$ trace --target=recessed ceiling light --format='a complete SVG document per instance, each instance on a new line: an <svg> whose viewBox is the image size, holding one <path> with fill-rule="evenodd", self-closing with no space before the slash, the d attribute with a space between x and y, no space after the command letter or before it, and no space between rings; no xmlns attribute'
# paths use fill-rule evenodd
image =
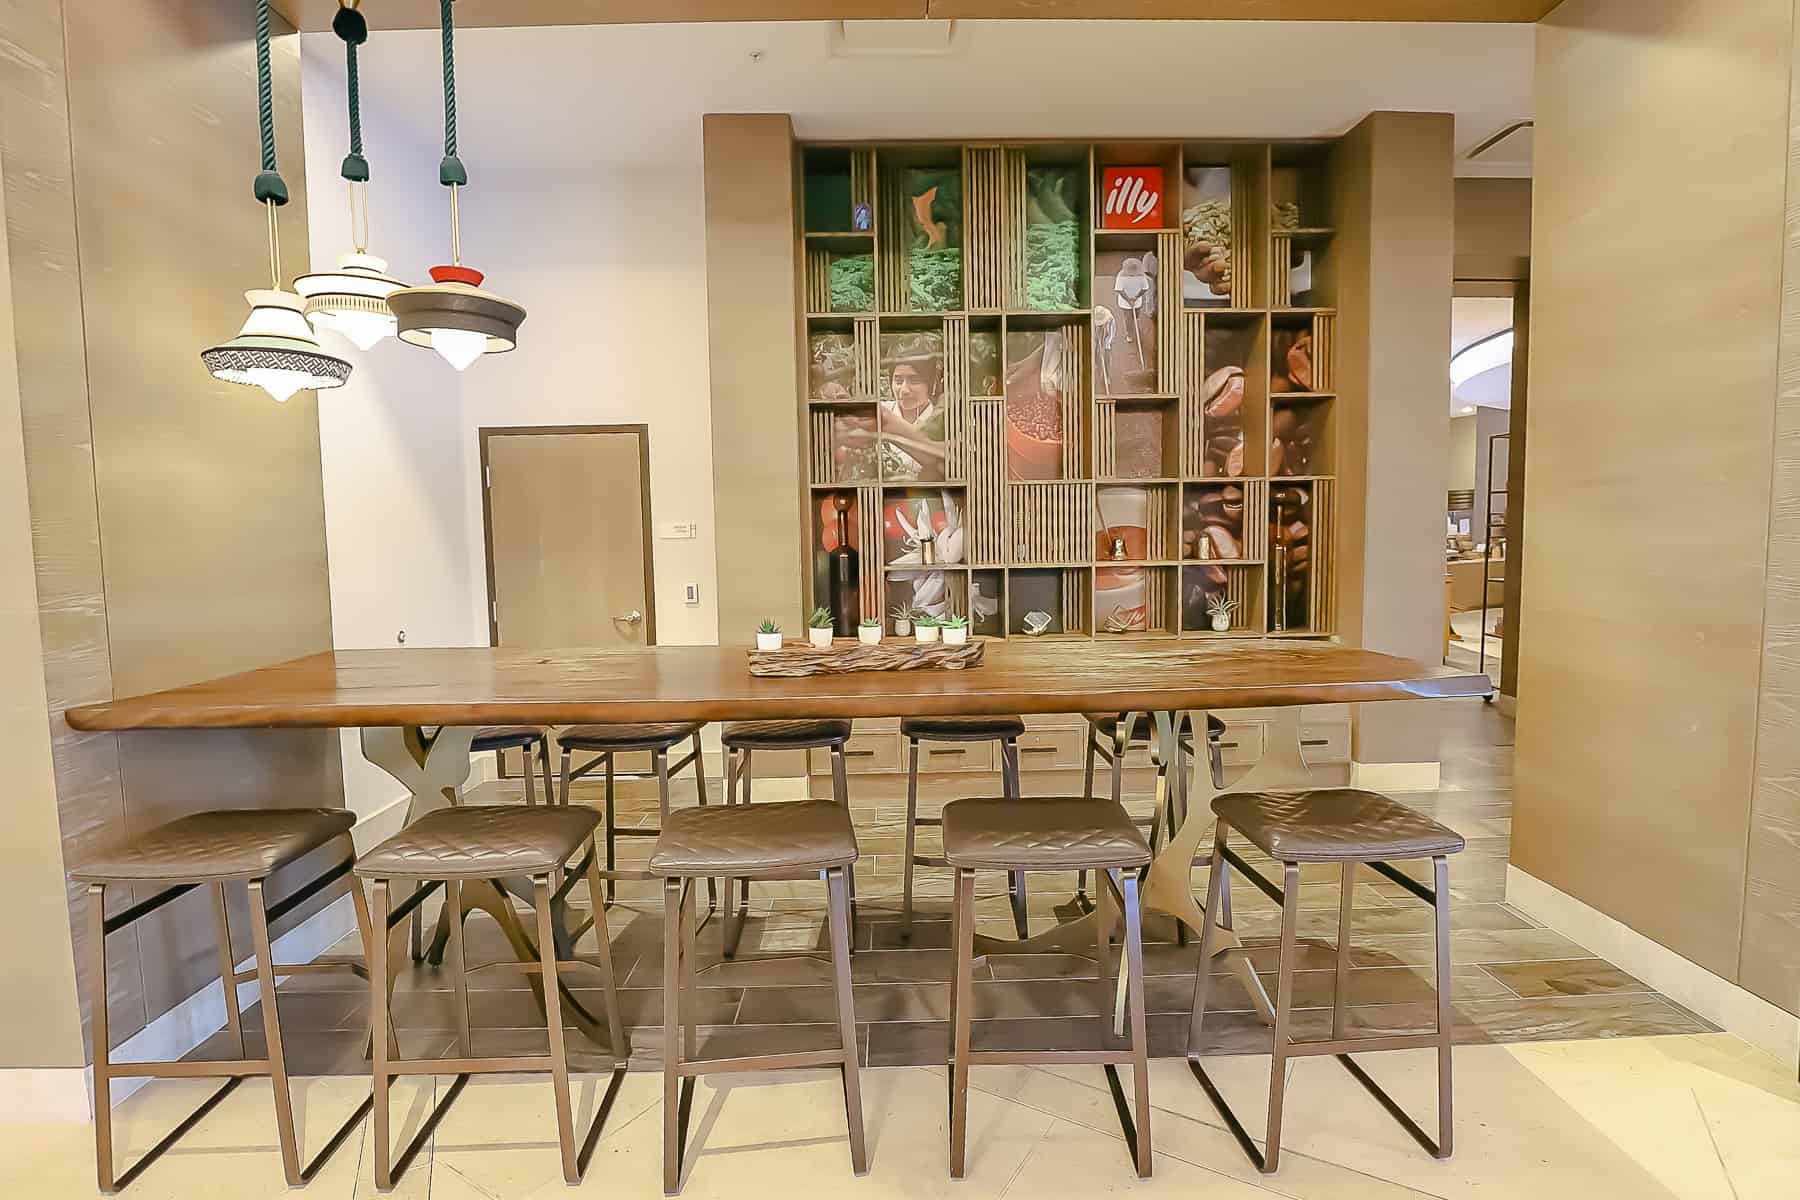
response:
<svg viewBox="0 0 1800 1200"><path fill-rule="evenodd" d="M1469 415L1475 412L1475 406L1472 405L1463 407L1460 411L1461 415Z"/></svg>

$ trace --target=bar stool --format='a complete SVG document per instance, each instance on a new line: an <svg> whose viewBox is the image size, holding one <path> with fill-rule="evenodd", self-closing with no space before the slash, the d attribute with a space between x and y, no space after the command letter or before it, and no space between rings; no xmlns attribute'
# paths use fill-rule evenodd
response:
<svg viewBox="0 0 1800 1200"><path fill-rule="evenodd" d="M650 861L651 872L664 878L664 1190L669 1195L679 1193L695 1077L703 1074L838 1065L842 1077L853 1171L860 1176L867 1171L850 960L849 869L859 855L853 826L844 804L808 801L686 809L672 813ZM717 1059L696 1059L694 879L720 876L764 880L794 880L818 877L827 885L829 934L840 1039L840 1048Z"/></svg>
<svg viewBox="0 0 1800 1200"><path fill-rule="evenodd" d="M1464 849L1464 839L1454 831L1378 793L1348 787L1279 792L1229 793L1213 800L1217 826L1205 912L1216 913L1228 862L1282 908L1265 1152L1260 1152L1202 1067L1198 1051L1210 980L1210 967L1218 923L1208 918L1202 938L1188 1053L1192 1071L1249 1158L1266 1174L1277 1170L1288 1058L1332 1054L1429 1153L1438 1158L1450 1157L1453 1138L1451 1060L1454 1029L1451 996L1447 856ZM1355 873L1364 864L1435 908L1437 1017L1434 1031L1399 1035L1351 1036L1346 1023ZM1331 1032L1329 1039L1296 1040L1290 1037L1301 863L1340 863L1341 888ZM1439 1134L1436 1143L1395 1103L1351 1057L1353 1053L1430 1047L1437 1049ZM1283 884L1278 888L1229 847L1226 837L1233 830L1283 866ZM1388 859L1431 858L1434 884L1429 888L1390 866Z"/></svg>
<svg viewBox="0 0 1800 1200"><path fill-rule="evenodd" d="M1019 716L990 716L970 717L942 716L903 718L899 729L909 744L906 826L903 865L903 920L909 927L913 916L914 866L945 867L944 859L915 854L916 825L941 826L941 817L920 818L917 814L917 796L920 742L998 742L1002 757L1002 785L1006 798L1017 799L1020 793L1017 739L1024 733L1024 722ZM1019 871L1011 876L1009 892L1016 930L1021 940L1029 936L1025 874Z"/></svg>
<svg viewBox="0 0 1800 1200"><path fill-rule="evenodd" d="M617 827L615 797L615 754L648 751L658 780L660 822L667 822L671 806L670 777L692 764L696 780L698 803L708 804L706 777L702 755L701 722L578 725L561 730L556 737L561 750L560 803L569 805L572 782L603 766L605 774L605 839L606 903L615 901L616 838L621 837L656 837L661 828ZM692 739L692 751L671 768L668 759L669 751L687 737ZM596 756L572 770L573 752L591 752ZM712 905L716 907L716 888L712 891Z"/></svg>
<svg viewBox="0 0 1800 1200"><path fill-rule="evenodd" d="M973 1065L1023 1065L1084 1063L1103 1064L1121 1125L1139 1177L1149 1178L1152 1166L1141 916L1138 871L1152 861L1150 847L1121 804L1080 797L1021 800L1006 798L961 799L947 804L942 815L945 859L955 870L955 975L952 1002L950 1174L959 1180L965 1173L969 1068ZM1102 1029L1110 1035L1114 991L1108 982L1114 904L1124 915L1129 1048L1122 1050L971 1051L976 870L1062 871L1091 869L1102 874L1096 943ZM1135 1104L1128 1109L1115 1067L1121 1062L1133 1065Z"/></svg>
<svg viewBox="0 0 1800 1200"><path fill-rule="evenodd" d="M470 747L472 754L487 752L503 753L507 749L521 749L525 787L524 796L527 804L536 803L533 763L534 753L539 760L546 800L551 796L551 775L549 741L544 729L531 726L498 726L480 729L472 739Z"/></svg>
<svg viewBox="0 0 1800 1200"><path fill-rule="evenodd" d="M373 883L374 920L389 928L441 883L446 888L459 1057L420 1059L391 1058L387 1037L390 1023L387 938L374 939L370 965L370 1005L374 1023L374 1087L375 1177L378 1190L391 1191L473 1074L548 1070L552 1078L564 1179L571 1185L580 1181L623 1079L628 1049L620 1017L594 841L601 815L585 807L505 805L438 809L425 815L356 860L356 875ZM531 879L541 986L535 989L545 1006L549 1051L546 1055L476 1057L471 1037L461 899L464 882L520 876ZM593 1120L577 1148L572 1117L557 954L552 924L552 877L584 846L609 1038L615 1063L612 1080ZM457 1078L420 1127L414 1139L394 1159L390 1139L390 1084L401 1074L455 1074ZM390 883L415 885L400 910L390 914ZM575 885L574 875L559 892Z"/></svg>
<svg viewBox="0 0 1800 1200"><path fill-rule="evenodd" d="M301 1165L275 988L275 975L296 969L273 962L269 926L351 872L354 854L346 839L336 863L275 904L265 901L265 882L274 871L348 835L355 817L342 809L308 808L197 812L158 827L100 854L71 875L88 886L88 931L97 1177L99 1190L110 1194L128 1185L222 1101L245 1077L271 1076L279 1144L286 1181L291 1188L310 1180L371 1108L366 1099L309 1163ZM111 1062L105 939L197 887L212 890L227 1024L239 1057L216 1062ZM198 1076L228 1077L228 1081L127 1170L115 1176L109 1083L116 1077L184 1078ZM225 888L239 882L247 887L255 957L255 972L239 973L231 947ZM248 1058L238 1001L238 982L251 974L258 981L266 1047L264 1058ZM162 890L110 917L104 915L107 886L160 885ZM372 940L369 914L360 889L352 886L357 922L366 955ZM355 969L348 962L325 964Z"/></svg>
<svg viewBox="0 0 1800 1200"><path fill-rule="evenodd" d="M852 721L837 719L726 721L721 730L721 742L727 753L725 789L726 804L752 804L753 754L755 750L793 750L828 749L832 763L833 798L848 814L849 804L844 746L852 734ZM733 959L748 910L750 879L744 878L741 889L742 910L734 924L728 911L724 935L723 958ZM856 915L855 868L849 867L847 871L852 922ZM734 907L734 879L725 877L723 891L728 910ZM736 785L742 781L741 800Z"/></svg>

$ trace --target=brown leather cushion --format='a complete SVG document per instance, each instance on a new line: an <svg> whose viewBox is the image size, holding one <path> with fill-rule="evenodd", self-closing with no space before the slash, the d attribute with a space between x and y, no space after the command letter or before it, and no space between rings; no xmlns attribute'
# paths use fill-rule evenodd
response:
<svg viewBox="0 0 1800 1200"><path fill-rule="evenodd" d="M304 808L296 809L208 811L184 816L103 851L71 874L81 882L152 881L173 883L258 879L349 832L356 818L344 809Z"/></svg>
<svg viewBox="0 0 1800 1200"><path fill-rule="evenodd" d="M543 728L528 726L502 726L482 728L476 734L471 743L471 752L481 752L512 748L534 747L544 740L545 734Z"/></svg>
<svg viewBox="0 0 1800 1200"><path fill-rule="evenodd" d="M980 798L955 800L944 807L942 830L944 858L953 867L1012 870L1119 868L1144 866L1152 859L1149 845L1122 806L1109 800L1061 797L1020 799Z"/></svg>
<svg viewBox="0 0 1800 1200"><path fill-rule="evenodd" d="M679 808L670 813L648 865L651 874L663 876L706 876L729 875L740 877L804 876L820 870L851 864L859 857L854 829L847 810L834 802L812 801Z"/></svg>
<svg viewBox="0 0 1800 1200"><path fill-rule="evenodd" d="M1432 857L1460 852L1466 843L1460 834L1379 793L1349 787L1295 791L1229 793L1215 799L1212 806L1218 818L1272 858L1285 862L1339 862Z"/></svg>
<svg viewBox="0 0 1800 1200"><path fill-rule="evenodd" d="M903 719L900 726L901 733L905 736L922 740L945 741L978 741L1020 737L1024 731L1024 722L1020 716L943 716L909 717Z"/></svg>
<svg viewBox="0 0 1800 1200"><path fill-rule="evenodd" d="M567 749L603 752L611 752L625 750L666 749L697 733L702 727L701 721L627 724L593 724L572 726L558 731L558 744Z"/></svg>
<svg viewBox="0 0 1800 1200"><path fill-rule="evenodd" d="M851 736L852 723L848 720L813 719L809 720L771 720L726 722L722 731L722 742L727 748L756 749L805 748L827 746L844 742Z"/></svg>
<svg viewBox="0 0 1800 1200"><path fill-rule="evenodd" d="M566 863L594 832L602 817L598 811L580 806L456 806L432 811L360 857L355 872L365 878L451 879L484 878L541 874Z"/></svg>
<svg viewBox="0 0 1800 1200"><path fill-rule="evenodd" d="M1135 713L1129 736L1129 741L1146 742L1153 740L1155 733L1155 723L1146 713ZM1116 713L1091 713L1084 716L1104 737L1114 737L1119 717ZM1207 713L1207 732L1209 739L1217 740L1225 732L1226 726L1224 720L1211 713ZM1184 713L1180 733L1185 737L1192 735L1191 718Z"/></svg>

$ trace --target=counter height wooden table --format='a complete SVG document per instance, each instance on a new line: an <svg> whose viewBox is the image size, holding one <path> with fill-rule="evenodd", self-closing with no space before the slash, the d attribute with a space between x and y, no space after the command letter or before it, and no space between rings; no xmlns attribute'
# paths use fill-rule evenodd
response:
<svg viewBox="0 0 1800 1200"><path fill-rule="evenodd" d="M470 769L469 744L477 727L504 724L555 725L610 722L751 720L773 718L1136 712L1153 713L1162 761L1175 761L1176 714L1216 709L1272 708L1263 757L1238 786L1248 788L1304 787L1309 781L1300 748L1299 705L1481 696L1491 687L1486 677L1333 643L1273 639L1225 643L1008 640L989 644L983 666L961 671L870 672L797 678L753 678L743 647L656 647L639 650L466 648L335 651L180 688L71 709L65 715L72 728L87 730L359 727L365 756L398 779L413 795L412 816L459 801ZM1205 755L1198 755L1184 796L1199 799L1174 836L1161 843L1142 893L1144 907L1178 918L1198 933L1205 919L1192 890L1191 863L1210 827L1213 787ZM1022 943L1022 948L1064 948L1086 955L1095 945L1091 914ZM524 932L497 892L482 903L522 951ZM590 1037L604 1045L600 1027L571 1012Z"/></svg>

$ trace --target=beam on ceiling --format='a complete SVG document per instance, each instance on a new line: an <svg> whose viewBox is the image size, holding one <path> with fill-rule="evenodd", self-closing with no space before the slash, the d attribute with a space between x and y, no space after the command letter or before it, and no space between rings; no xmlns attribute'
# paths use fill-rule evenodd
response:
<svg viewBox="0 0 1800 1200"><path fill-rule="evenodd" d="M1408 21L1529 23L1540 19L1561 0L457 0L456 17L459 27L488 27L687 22L865 19L1183 19ZM362 7L372 29L435 28L438 18L438 0L363 0ZM329 29L338 0L273 0L273 7L297 27L308 32Z"/></svg>

